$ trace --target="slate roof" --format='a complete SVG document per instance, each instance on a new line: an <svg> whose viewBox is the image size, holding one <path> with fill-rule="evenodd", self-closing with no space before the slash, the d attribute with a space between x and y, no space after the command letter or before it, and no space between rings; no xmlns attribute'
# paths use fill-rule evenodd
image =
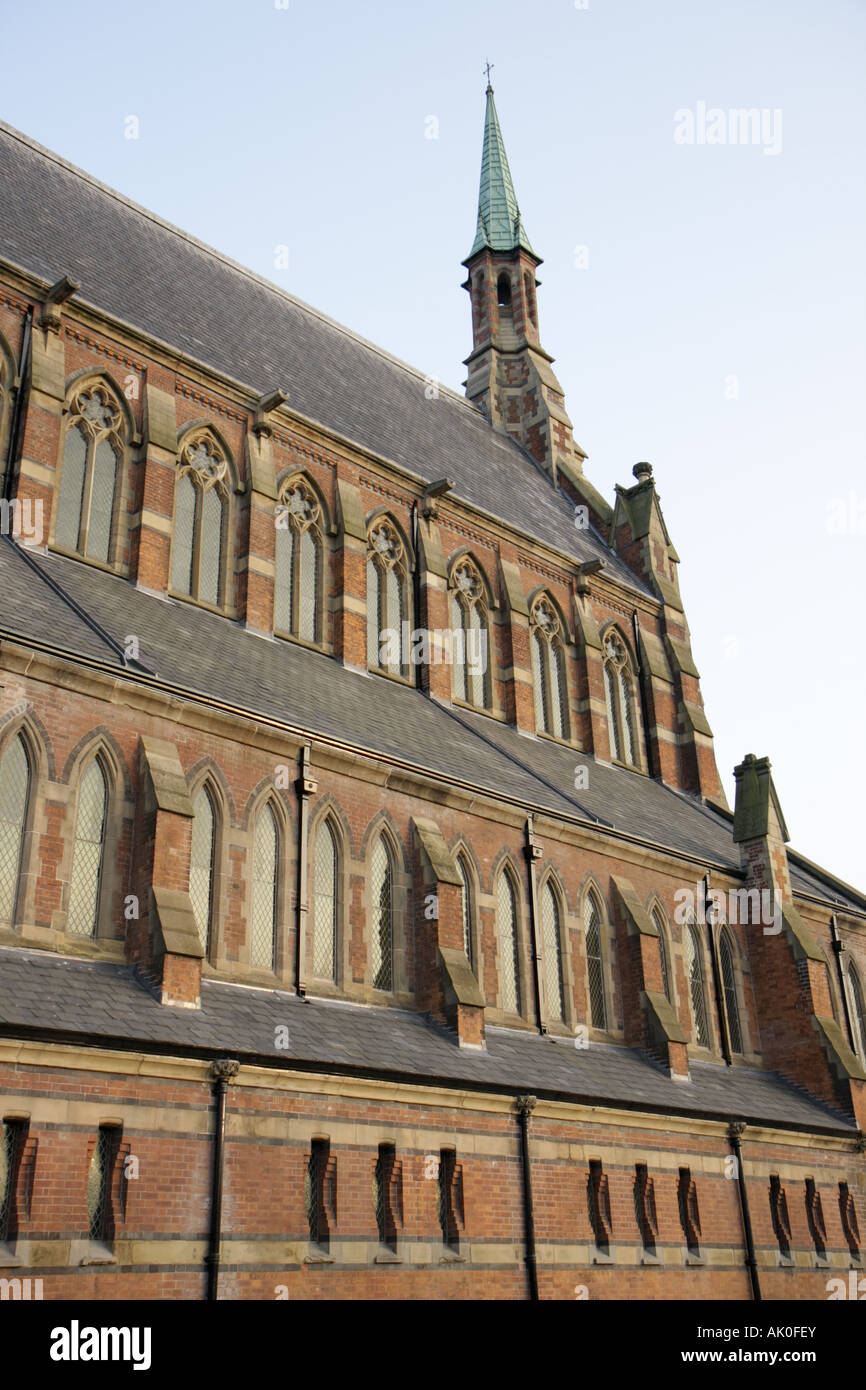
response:
<svg viewBox="0 0 866 1390"><path fill-rule="evenodd" d="M347 1075L378 1076L410 1083L441 1081L454 1086L515 1094L528 1091L545 1098L623 1106L627 1108L770 1123L800 1129L856 1133L855 1123L773 1073L693 1061L689 1082L673 1082L665 1071L634 1049L599 1042L578 1050L571 1042L513 1030L488 1028L486 1052L464 1050L425 1016L386 1008L374 1009L343 1002L299 998L286 991L253 989L204 980L200 1012L163 1006L139 983L127 967L68 958L22 948L0 949L0 1035L96 1046L121 1046L186 1055L231 1056L253 1064ZM274 1045L277 1026L288 1026L289 1047L278 1051Z"/></svg>
<svg viewBox="0 0 866 1390"><path fill-rule="evenodd" d="M516 798L540 810L608 827L737 872L740 857L731 835L731 819L696 799L638 773L611 766L551 740L526 737L506 723L435 702L416 690L390 680L383 700L383 679L348 670L334 659L291 642L264 639L222 616L180 601L160 599L101 569L53 553L27 552L30 562L8 541L0 546L0 590L6 597L0 617L0 632L120 665L117 649L129 634L138 636L142 667L170 684L282 721L311 734L347 741L368 751L495 794ZM864 899L830 888L811 872L792 864L794 886L830 901L864 908ZM48 578L99 625L116 645L103 643L38 575ZM574 791L575 768L588 767L588 788ZM249 673L240 687L236 672Z"/></svg>
<svg viewBox="0 0 866 1390"><path fill-rule="evenodd" d="M554 488L535 460L458 394L440 386L438 400L425 398L428 378L273 285L134 204L0 122L0 257L53 283L65 273L82 284L78 298L239 381L258 394L280 387L290 393L290 407L430 482L446 476L456 482L455 495L582 562L602 557L608 573L636 593L650 592L594 531L574 528L574 505Z"/></svg>

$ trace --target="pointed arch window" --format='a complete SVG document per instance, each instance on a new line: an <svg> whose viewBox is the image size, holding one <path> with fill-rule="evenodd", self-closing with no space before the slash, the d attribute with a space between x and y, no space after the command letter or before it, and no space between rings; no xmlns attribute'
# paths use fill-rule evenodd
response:
<svg viewBox="0 0 866 1390"><path fill-rule="evenodd" d="M864 1003L864 990L857 967L851 964L848 971L853 1007L853 1019L855 1038L859 1045L861 1059L866 1060L866 1003Z"/></svg>
<svg viewBox="0 0 866 1390"><path fill-rule="evenodd" d="M512 306L512 295L511 280L509 275L506 271L502 271L499 275L497 281L497 298L498 306L506 311L510 311Z"/></svg>
<svg viewBox="0 0 866 1390"><path fill-rule="evenodd" d="M456 866L461 882L461 908L464 950L469 963L473 965L472 930L472 903L470 883L470 873L462 853L456 858Z"/></svg>
<svg viewBox="0 0 866 1390"><path fill-rule="evenodd" d="M210 435L200 435L185 443L180 452L175 497L171 582L174 592L217 607L224 602L224 565L229 489L229 466L221 447Z"/></svg>
<svg viewBox="0 0 866 1390"><path fill-rule="evenodd" d="M408 561L404 545L395 527L384 517L375 522L368 535L367 576L367 655L369 668L409 677L409 649L403 638L403 623L408 622L411 628L408 591Z"/></svg>
<svg viewBox="0 0 866 1390"><path fill-rule="evenodd" d="M535 286L534 277L528 272L524 272L524 292L528 315L533 326L537 328L537 315L535 295Z"/></svg>
<svg viewBox="0 0 866 1390"><path fill-rule="evenodd" d="M737 995L734 961L735 954L728 930L723 927L719 940L719 954L729 1039L732 1052L743 1053L742 1033Z"/></svg>
<svg viewBox="0 0 866 1390"><path fill-rule="evenodd" d="M108 794L106 778L99 758L93 758L81 780L78 801L67 923L67 930L73 934L83 936L96 936L99 911L99 895L103 866Z"/></svg>
<svg viewBox="0 0 866 1390"><path fill-rule="evenodd" d="M658 933L660 959L664 994L668 1001L672 1003L672 995L670 962L668 956L668 952L666 930L663 915L657 907L652 910L652 919Z"/></svg>
<svg viewBox="0 0 866 1390"><path fill-rule="evenodd" d="M453 688L455 697L484 710L491 705L490 687L489 634L488 611L484 584L475 565L470 560L463 560L453 568L449 587L450 617L453 647Z"/></svg>
<svg viewBox="0 0 866 1390"><path fill-rule="evenodd" d="M590 1021L594 1028L607 1029L607 1012L604 979L604 964L602 944L602 920L600 908L594 894L588 892L584 904L584 919L590 1007Z"/></svg>
<svg viewBox="0 0 866 1390"><path fill-rule="evenodd" d="M706 1048L710 1047L710 1042L702 948L695 927L690 925L685 928L686 962L694 1027L694 1037L697 1045Z"/></svg>
<svg viewBox="0 0 866 1390"><path fill-rule="evenodd" d="M123 410L108 385L81 386L71 397L63 451L54 541L57 546L105 564L114 558L116 519L119 508L119 484L127 434Z"/></svg>
<svg viewBox="0 0 866 1390"><path fill-rule="evenodd" d="M217 820L212 799L206 787L201 787L193 803L194 812L191 839L190 884L190 898L201 945L207 959L210 954L213 902L214 868Z"/></svg>
<svg viewBox="0 0 866 1390"><path fill-rule="evenodd" d="M21 875L24 839L31 785L31 763L23 737L19 733L8 745L0 759L0 921L11 924L15 921L16 902Z"/></svg>
<svg viewBox="0 0 866 1390"><path fill-rule="evenodd" d="M617 633L611 630L604 640L604 680L611 753L614 759L632 766L638 765L632 670L627 648Z"/></svg>
<svg viewBox="0 0 866 1390"><path fill-rule="evenodd" d="M500 997L503 1012L517 1014L521 1013L521 993L519 947L519 924L516 893L510 874L504 870L500 875L497 888L497 932L499 944L500 980Z"/></svg>
<svg viewBox="0 0 866 1390"><path fill-rule="evenodd" d="M339 862L337 844L333 830L329 822L325 819L318 827L315 844L314 909L313 932L313 974L320 979L336 980L338 909L338 870Z"/></svg>
<svg viewBox="0 0 866 1390"><path fill-rule="evenodd" d="M530 621L532 668L537 729L566 740L569 736L565 666L562 626L554 605L543 595L533 605Z"/></svg>
<svg viewBox="0 0 866 1390"><path fill-rule="evenodd" d="M253 892L249 950L251 966L272 971L275 967L277 925L279 864L279 831L273 807L267 802L257 817L253 851Z"/></svg>
<svg viewBox="0 0 866 1390"><path fill-rule="evenodd" d="M561 913L558 899L549 881L543 889L541 899L541 918L544 968L544 988L546 1012L548 1019L565 1022L565 997L561 941Z"/></svg>
<svg viewBox="0 0 866 1390"><path fill-rule="evenodd" d="M275 512L276 540L276 567L274 631L320 645L323 639L322 607L323 535L322 509L314 490L304 479L294 479L282 487Z"/></svg>
<svg viewBox="0 0 866 1390"><path fill-rule="evenodd" d="M393 990L393 943L394 878L392 858L384 838L380 835L375 842L372 855L372 875L371 890L373 914L372 933L373 988L389 991Z"/></svg>

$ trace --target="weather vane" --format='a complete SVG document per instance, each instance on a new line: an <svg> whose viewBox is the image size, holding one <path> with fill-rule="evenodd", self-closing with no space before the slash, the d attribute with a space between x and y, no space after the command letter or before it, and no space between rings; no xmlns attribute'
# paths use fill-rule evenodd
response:
<svg viewBox="0 0 866 1390"><path fill-rule="evenodd" d="M492 70L494 65L487 61L485 67L487 78L487 84L489 89L492 89L492 86L490 78L490 74Z"/></svg>

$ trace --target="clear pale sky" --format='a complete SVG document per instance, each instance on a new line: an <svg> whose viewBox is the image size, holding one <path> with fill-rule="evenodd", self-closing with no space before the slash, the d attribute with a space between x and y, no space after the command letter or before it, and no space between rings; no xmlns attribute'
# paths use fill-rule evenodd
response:
<svg viewBox="0 0 866 1390"><path fill-rule="evenodd" d="M747 751L769 756L794 847L864 890L866 473L863 407L866 219L866 8L862 0L763 0L720 4L702 0L590 0L585 9L568 0L438 0L436 5L265 0L150 0L145 6L55 2L4 7L1 116L82 168L457 390L471 332L461 264L474 237L487 57L523 220L542 265L539 304L542 343L553 354L590 479L610 500L637 460L651 460L669 529L681 559L680 580L719 764L732 803L734 766ZM754 144L675 143L676 112L761 107L776 113L775 155ZM288 269L275 268L277 246L288 246ZM125 139L129 115L138 118L138 139Z"/></svg>

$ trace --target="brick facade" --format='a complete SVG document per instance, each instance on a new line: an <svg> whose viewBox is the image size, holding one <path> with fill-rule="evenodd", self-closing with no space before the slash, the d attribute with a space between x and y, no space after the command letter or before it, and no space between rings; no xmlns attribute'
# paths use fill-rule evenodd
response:
<svg viewBox="0 0 866 1390"><path fill-rule="evenodd" d="M0 1273L11 1278L39 1274L49 1298L204 1298L215 1127L212 1063L222 1050L197 1032L208 986L231 986L236 1000L315 998L354 1019L412 1016L466 1059L483 1058L517 1036L578 1064L581 1050L636 1056L677 1098L667 1107L638 1095L583 1096L579 1081L492 1082L405 1070L397 1048L387 1067L345 1063L251 1047L227 1088L220 1298L527 1298L530 1288L517 1098L538 1093L528 1119L539 1297L748 1299L747 1242L728 1125L739 1118L735 1088L711 1106L707 1069L746 1089L755 1077L812 1106L812 1119L754 1114L741 1139L763 1297L825 1298L827 1279L862 1268L855 1222L866 1223L866 1070L852 1015L851 964L866 981L866 899L790 852L767 761L744 760L733 818L725 805L676 578L677 561L648 464L610 507L591 490L538 329L533 254L509 254L483 250L468 263L475 335L468 394L543 464L550 487L587 512L610 560L579 563L527 522L525 533L445 485L437 493L406 468L312 419L265 380L253 391L74 296L44 322L45 282L6 264L0 277L0 441L8 444L16 390L23 407L10 495L43 510L32 562L55 563L59 488L71 404L82 389L105 391L118 420L116 512L108 561L74 560L116 587L118 620L109 640L89 614L89 637L39 639L12 614L0 647L0 760L19 738L31 771L13 912L0 925L0 956L85 963L127 980L168 1017L189 1022L174 1044L125 1033L122 1018L76 1041L45 1015L30 1028L1 1019L0 1119L24 1136L13 1176L14 1218L0 1247ZM405 675L368 673L368 551L375 526L386 520L403 551L409 624L445 630L461 560L479 576L489 638L491 691L483 714L455 695L449 665L430 663ZM191 438L208 440L225 470L220 601L196 604L172 585L179 461ZM377 687L382 723L376 744L357 735L351 708L335 732L311 699L304 724L256 704L266 652L298 648L336 674ZM318 640L281 634L276 622L276 510L298 478L314 500L320 560ZM473 716L471 727L524 734L511 785L492 787L472 763L443 772L422 732L433 707ZM108 791L95 930L75 932L71 908L83 773L97 758ZM610 813L667 789L666 807L725 838L726 858L647 815L629 828L583 809L581 771L612 789ZM267 809L277 841L273 968L255 960L256 833ZM315 965L316 845L326 823L336 844L334 970L323 979ZM767 892L775 924L725 913L732 976L720 974L721 921L681 907L708 875L717 893ZM534 655L540 612L553 615L562 667L563 731L540 728ZM187 627L192 662L185 685L162 671L155 639L126 626L150 604ZM195 913L194 806L204 788L214 815L212 916L203 946ZM379 987L372 862L378 836L390 855L391 987ZM197 646L202 611L262 651L232 673L233 699L218 694L219 644ZM610 716L612 634L624 658L632 747L618 754ZM310 1239L311 1145L327 1140L327 1244ZM111 1229L96 1241L88 1203L105 1127ZM388 710L411 698L419 741L413 757L388 750ZM373 1191L380 1145L395 1146L386 1168L392 1242L378 1239ZM783 1258L769 1198L771 1176L786 1190L792 1256ZM499 894L503 872L515 892L516 959L507 961ZM649 1240L638 1211L636 1165L646 1165L654 1202ZM692 940L701 954L707 1038L697 1039ZM34 572L19 600L37 614L44 581ZM678 1188L685 1182L700 1234L688 1237ZM506 326L496 286L503 270L513 278ZM33 324L29 368L16 386L28 315ZM505 1008L504 978L514 968L521 1007ZM454 1150L446 1195L437 1176L442 1150ZM742 1043L731 1057L729 1012L735 1009ZM587 932L588 902L599 912L597 949ZM556 904L555 930L540 905L549 889ZM857 1216L843 1219L845 1183ZM543 778L558 804L536 796Z"/></svg>

